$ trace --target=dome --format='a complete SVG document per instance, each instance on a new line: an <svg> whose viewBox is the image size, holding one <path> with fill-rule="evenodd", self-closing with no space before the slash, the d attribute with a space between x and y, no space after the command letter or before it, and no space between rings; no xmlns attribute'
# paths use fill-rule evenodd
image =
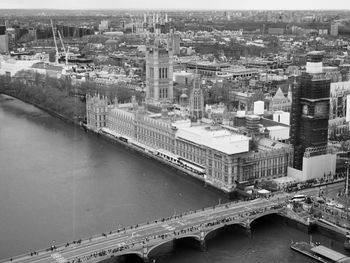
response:
<svg viewBox="0 0 350 263"><path fill-rule="evenodd" d="M180 98L183 99L187 99L189 97L184 93L182 94L181 94Z"/></svg>

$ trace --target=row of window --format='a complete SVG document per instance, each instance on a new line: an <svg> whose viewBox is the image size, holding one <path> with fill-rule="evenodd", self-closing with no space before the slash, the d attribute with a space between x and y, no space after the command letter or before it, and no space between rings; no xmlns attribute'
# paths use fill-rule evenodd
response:
<svg viewBox="0 0 350 263"><path fill-rule="evenodd" d="M177 155L201 165L205 165L205 162L203 157L198 155L192 154L188 152L177 149Z"/></svg>
<svg viewBox="0 0 350 263"><path fill-rule="evenodd" d="M96 120L102 121L102 119L105 123L106 121L106 116L104 115L95 115L95 120L98 121Z"/></svg>
<svg viewBox="0 0 350 263"><path fill-rule="evenodd" d="M88 105L87 110L92 112L96 114L97 112L97 114L100 113L106 113L108 112L108 108L103 106L104 107L90 106L89 106Z"/></svg>
<svg viewBox="0 0 350 263"><path fill-rule="evenodd" d="M139 137L138 135L138 140L139 142L144 144L150 146L157 148L163 149L170 152L173 152L173 147L171 145L164 143L161 142L153 139L153 138L145 136L140 135Z"/></svg>
<svg viewBox="0 0 350 263"><path fill-rule="evenodd" d="M159 92L159 97L160 99L164 99L168 98L168 89L166 88L162 88L159 90L160 94Z"/></svg>
<svg viewBox="0 0 350 263"><path fill-rule="evenodd" d="M158 71L158 76L155 76L155 72L153 67L150 67L149 70L150 78L153 78L158 77L160 79L167 79L168 77L168 68L159 68Z"/></svg>
<svg viewBox="0 0 350 263"><path fill-rule="evenodd" d="M272 168L260 170L261 171L256 171L254 172L245 170L243 173L243 180L246 180L244 181L251 179L267 177L281 175L287 172L287 166L281 166L273 168Z"/></svg>

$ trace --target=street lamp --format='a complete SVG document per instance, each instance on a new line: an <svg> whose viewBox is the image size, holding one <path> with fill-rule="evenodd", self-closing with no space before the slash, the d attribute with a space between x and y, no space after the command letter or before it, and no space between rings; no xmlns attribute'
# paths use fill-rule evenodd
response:
<svg viewBox="0 0 350 263"><path fill-rule="evenodd" d="M348 195L349 179L349 161L345 161L346 173L346 177L345 194L345 201L346 217L348 223Z"/></svg>
<svg viewBox="0 0 350 263"><path fill-rule="evenodd" d="M346 196L348 195L349 179L349 162L347 161L345 161L346 173L346 185L345 192Z"/></svg>

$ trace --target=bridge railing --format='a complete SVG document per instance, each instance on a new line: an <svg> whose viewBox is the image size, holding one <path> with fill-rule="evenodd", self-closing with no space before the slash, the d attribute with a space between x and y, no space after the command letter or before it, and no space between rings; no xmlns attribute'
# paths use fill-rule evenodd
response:
<svg viewBox="0 0 350 263"><path fill-rule="evenodd" d="M0 260L0 263L22 261L30 261L31 258L37 259L51 252L52 253L58 252L68 247L71 248L77 247L97 240L104 239L114 236L119 233L123 233L129 231L133 229L138 229L147 226L174 220L174 219L186 217L186 216L199 213L205 213L209 211L213 211L216 209L228 208L240 203L250 202L248 201L236 201L215 205L208 207L192 211L188 211L180 214L170 216L166 218L158 219L148 222L138 224L127 227L112 230L106 233L98 234L92 236L88 238L80 239L76 241L54 245L56 249L51 249L51 247L46 248L34 251L38 254L37 255L31 256L30 252L25 253L17 256Z"/></svg>
<svg viewBox="0 0 350 263"><path fill-rule="evenodd" d="M222 219L228 219L235 216L241 212L236 212L230 215L223 215L215 219L212 219L212 222L202 223L207 219L203 219L195 225L185 225L180 229L170 231L161 235L153 236L151 239L150 236L141 238L138 240L131 240L125 244L126 248L119 248L116 243L117 248L103 249L101 251L101 256L99 257L99 261L109 257L112 255L121 255L130 250L134 252L141 249L143 250L146 247L151 250L155 247L179 237L189 235L196 235L200 236L200 232L206 229L206 227L210 229L214 225L221 224L221 225L232 220L222 222ZM239 222L248 218L255 218L257 214L264 214L267 212L272 212L279 211L284 208L284 201L279 203L275 203L263 206L263 207L253 209L250 212L255 210L260 212L254 214L250 214L249 215L249 211L243 212L248 214L243 218L234 218L235 223ZM80 262L89 262L89 256L83 255L83 257L79 258ZM207 224L214 224L211 227ZM181 234L178 233L181 231Z"/></svg>

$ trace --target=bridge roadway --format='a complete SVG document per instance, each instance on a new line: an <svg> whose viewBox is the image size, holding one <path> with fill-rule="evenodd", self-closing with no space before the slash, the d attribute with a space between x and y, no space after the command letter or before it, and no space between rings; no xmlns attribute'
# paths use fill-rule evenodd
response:
<svg viewBox="0 0 350 263"><path fill-rule="evenodd" d="M211 232L226 225L230 225L237 224L249 230L252 221L267 214L277 213L278 214L284 213L284 209L286 202L289 198L288 194L283 194L267 199L257 199L250 201L232 202L178 215L163 219L130 227L126 229L112 231L98 236L94 236L90 238L56 246L56 248L49 248L38 251L31 255L32 252L19 256L8 259L1 260L0 263L64 263L97 262L110 257L128 254L135 254L147 261L150 251L163 244L177 239L188 238L194 242L199 244L199 247L205 247L205 237Z"/></svg>
<svg viewBox="0 0 350 263"><path fill-rule="evenodd" d="M185 213L160 220L142 224L125 229L112 231L101 235L97 235L83 240L71 242L61 245L57 245L57 248L51 250L50 248L38 251L33 255L29 253L11 258L0 260L0 263L10 263L14 262L19 263L78 263L83 262L94 263L110 257L128 254L136 254L146 261L151 250L165 243L176 239L189 238L199 242L201 246L205 245L205 237L212 231L229 224L237 224L250 229L250 223L255 219L270 213L283 213L283 208L279 209L267 209L279 204L284 205L288 199L297 193L285 194L286 193L274 196L269 199L257 199L252 201L238 202L234 202ZM314 196L318 195L320 188L316 187L315 188L305 189L299 192L301 193ZM328 185L328 191L336 191L344 185L344 182Z"/></svg>

